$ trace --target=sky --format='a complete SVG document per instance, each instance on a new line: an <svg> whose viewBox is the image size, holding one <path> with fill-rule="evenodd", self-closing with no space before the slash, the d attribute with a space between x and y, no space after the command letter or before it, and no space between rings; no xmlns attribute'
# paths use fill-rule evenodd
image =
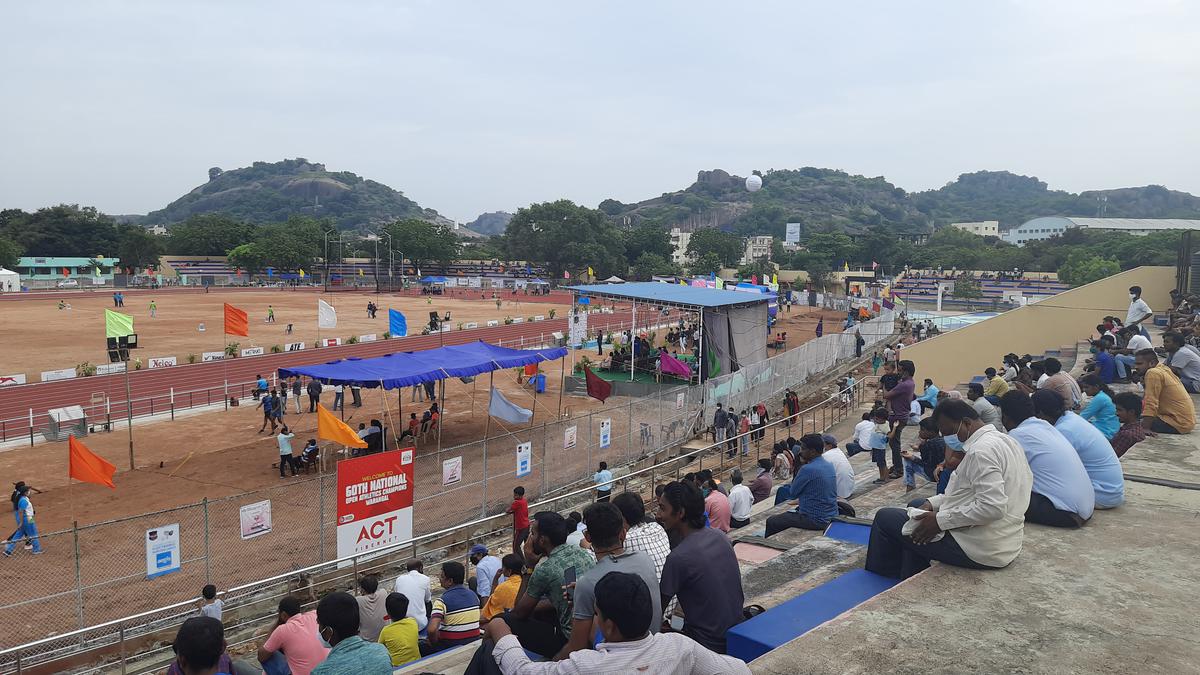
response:
<svg viewBox="0 0 1200 675"><path fill-rule="evenodd" d="M607 197L630 203L687 187L701 170L721 168L736 174L814 165L885 178L910 191L941 187L966 171L1003 170L1037 176L1054 188L1074 191L1154 184L1200 194L1200 2L1154 0L850 2L773 1L472 2L171 0L167 1L3 2L0 19L0 208L33 209L59 203L89 204L114 215L156 210L207 180L207 170L299 157L379 181L461 223L480 214L564 197L592 207Z"/></svg>

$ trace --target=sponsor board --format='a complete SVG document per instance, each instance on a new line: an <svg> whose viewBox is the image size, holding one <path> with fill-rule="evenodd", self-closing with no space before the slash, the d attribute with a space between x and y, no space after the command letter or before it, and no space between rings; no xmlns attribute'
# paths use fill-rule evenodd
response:
<svg viewBox="0 0 1200 675"><path fill-rule="evenodd" d="M287 343L285 346L285 351L290 352L303 350L305 347L305 342L294 342L292 343Z"/></svg>
<svg viewBox="0 0 1200 675"><path fill-rule="evenodd" d="M478 328L478 323L476 322L469 322L463 324L463 328L466 329L473 329Z"/></svg>
<svg viewBox="0 0 1200 675"><path fill-rule="evenodd" d="M326 338L321 341L322 346L328 347L339 346L341 345L341 338Z"/></svg>
<svg viewBox="0 0 1200 675"><path fill-rule="evenodd" d="M225 352L221 351L216 352L202 352L202 362L211 362L220 361L224 360L225 356Z"/></svg>
<svg viewBox="0 0 1200 675"><path fill-rule="evenodd" d="M242 506L239 511L240 535L243 540L249 539L269 533L272 529L271 500L262 501Z"/></svg>
<svg viewBox="0 0 1200 675"><path fill-rule="evenodd" d="M173 356L169 357L156 357L148 359L148 368L151 369L175 366L177 365L177 358Z"/></svg>
<svg viewBox="0 0 1200 675"><path fill-rule="evenodd" d="M16 373L18 374L6 375L0 375L0 386L19 385L26 384L27 382L25 373Z"/></svg>
<svg viewBox="0 0 1200 675"><path fill-rule="evenodd" d="M525 442L517 445L517 469L516 473L517 477L523 477L532 473L532 454L530 442Z"/></svg>
<svg viewBox="0 0 1200 675"><path fill-rule="evenodd" d="M564 429L564 449L568 450L576 447L577 443L577 426L569 426Z"/></svg>
<svg viewBox="0 0 1200 675"><path fill-rule="evenodd" d="M500 322L497 320L488 320L486 324L487 327L495 327L500 325Z"/></svg>
<svg viewBox="0 0 1200 675"><path fill-rule="evenodd" d="M56 370L42 371L40 375L40 380L43 382L76 378L76 368L65 368Z"/></svg>
<svg viewBox="0 0 1200 675"><path fill-rule="evenodd" d="M246 348L241 350L241 357L259 356L265 354L265 348L260 346L261 347L254 347Z"/></svg>
<svg viewBox="0 0 1200 675"><path fill-rule="evenodd" d="M534 321L541 321L545 320L545 316L543 315L535 315L533 318Z"/></svg>
<svg viewBox="0 0 1200 675"><path fill-rule="evenodd" d="M602 419L600 423L600 443L599 447L603 449L610 447L611 441L611 419Z"/></svg>
<svg viewBox="0 0 1200 675"><path fill-rule="evenodd" d="M362 343L373 342L377 340L377 334L367 334L358 336L358 340Z"/></svg>
<svg viewBox="0 0 1200 675"><path fill-rule="evenodd" d="M372 551L411 539L412 533L413 481L413 448L408 448L339 461L337 465L338 482L337 521L337 557L342 558Z"/></svg>
<svg viewBox="0 0 1200 675"><path fill-rule="evenodd" d="M181 562L179 524L175 523L145 531L145 557L147 578L153 578L180 570Z"/></svg>
<svg viewBox="0 0 1200 675"><path fill-rule="evenodd" d="M463 460L462 456L456 456L443 461L443 486L447 486L455 484L461 481Z"/></svg>
<svg viewBox="0 0 1200 675"><path fill-rule="evenodd" d="M126 367L125 362L117 362L119 363L102 364L96 365L96 375L106 375L124 372Z"/></svg>
<svg viewBox="0 0 1200 675"><path fill-rule="evenodd" d="M522 317L516 317L512 319L512 323L515 324L524 323L525 319Z"/></svg>

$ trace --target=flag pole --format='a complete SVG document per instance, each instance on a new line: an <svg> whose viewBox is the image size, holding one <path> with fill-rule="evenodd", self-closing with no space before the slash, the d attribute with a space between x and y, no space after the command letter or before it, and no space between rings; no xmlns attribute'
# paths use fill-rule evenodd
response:
<svg viewBox="0 0 1200 675"><path fill-rule="evenodd" d="M442 431L446 421L445 402L445 392L446 390L445 381L449 376L444 369L440 369L444 376L441 382L441 402L439 408L438 435L438 451L440 456L442 436Z"/></svg>
<svg viewBox="0 0 1200 675"><path fill-rule="evenodd" d="M558 396L557 419L562 419L562 403L563 391L565 387L565 366L566 360L565 357L560 359L560 384Z"/></svg>

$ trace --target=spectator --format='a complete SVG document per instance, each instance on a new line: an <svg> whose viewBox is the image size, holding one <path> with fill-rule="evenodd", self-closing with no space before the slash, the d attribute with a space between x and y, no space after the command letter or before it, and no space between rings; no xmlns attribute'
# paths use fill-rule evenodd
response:
<svg viewBox="0 0 1200 675"><path fill-rule="evenodd" d="M981 383L973 382L968 384L967 397L983 422L992 426L1001 431L1005 431L1001 418L1000 412L989 398L985 397L985 391Z"/></svg>
<svg viewBox="0 0 1200 675"><path fill-rule="evenodd" d="M493 622L487 627L488 643L496 645L490 656L502 673L520 673L558 675L585 673L700 673L747 675L751 672L744 663L734 658L713 653L685 635L677 633L653 633L649 631L659 622L653 606L653 591L639 575L613 571L607 574L595 584L595 623L605 640L594 649L585 649L573 652L567 660L556 662L532 663L518 642L502 622Z"/></svg>
<svg viewBox="0 0 1200 675"><path fill-rule="evenodd" d="M202 599L200 602L199 611L201 616L207 616L222 621L223 600L217 599L217 590L215 585L211 584L206 584L202 589Z"/></svg>
<svg viewBox="0 0 1200 675"><path fill-rule="evenodd" d="M1150 307L1141 297L1142 290L1140 286L1133 286L1129 288L1130 302L1124 326L1128 329L1134 329L1140 331L1143 336L1149 338L1149 334L1142 323L1147 320L1153 321L1154 314Z"/></svg>
<svg viewBox="0 0 1200 675"><path fill-rule="evenodd" d="M717 653L725 653L725 634L728 629L742 620L743 595L739 564L727 537L716 529L704 527L703 498L695 487L683 482L674 482L666 485L658 502L658 518L676 543L665 563L660 583L661 605L666 607L675 596L684 614L683 633Z"/></svg>
<svg viewBox="0 0 1200 675"><path fill-rule="evenodd" d="M1191 348L1186 345L1183 336L1177 332L1169 331L1162 334L1162 342L1167 354L1164 364L1174 372L1189 393L1200 393L1200 356Z"/></svg>
<svg viewBox="0 0 1200 675"><path fill-rule="evenodd" d="M1087 370L1096 375L1104 384L1111 384L1117 377L1117 371L1114 357L1109 353L1109 349L1115 342L1115 338L1105 335L1100 339L1093 342L1090 350L1094 355Z"/></svg>
<svg viewBox="0 0 1200 675"><path fill-rule="evenodd" d="M1094 492L1081 460L1065 437L1047 422L1034 416L1034 408L1030 397L1011 391L1001 402L1002 414L1010 436L1020 444L1032 472L1032 493L1025 519L1029 522L1058 527L1076 528L1082 526L1092 515L1094 508Z"/></svg>
<svg viewBox="0 0 1200 675"><path fill-rule="evenodd" d="M394 592L387 595L386 602L387 614L391 622L382 629L379 635L379 642L388 650L392 666L398 667L421 658L419 646L418 628L415 619L408 615L409 599L403 594Z"/></svg>
<svg viewBox="0 0 1200 675"><path fill-rule="evenodd" d="M279 602L277 620L265 643L258 647L257 656L265 671L270 675L284 672L284 666L294 675L308 675L327 658L329 649L323 645L317 633L317 617L314 611L302 612L300 602L295 596L286 596ZM357 604L355 617L357 621Z"/></svg>
<svg viewBox="0 0 1200 675"><path fill-rule="evenodd" d="M1048 376L1044 383L1039 385L1037 389L1048 389L1056 392L1063 398L1065 408L1071 410L1078 410L1082 395L1077 383L1069 374L1063 371L1061 363L1058 359L1051 357L1043 360L1043 365Z"/></svg>
<svg viewBox="0 0 1200 675"><path fill-rule="evenodd" d="M464 585L465 570L462 564L454 561L442 563L439 581L444 590L441 596L433 602L428 628L428 635L431 651L441 650L472 642L479 639L480 602L478 596Z"/></svg>
<svg viewBox="0 0 1200 675"><path fill-rule="evenodd" d="M470 562L475 566L474 590L483 602L492 594L492 582L502 566L501 560L495 556L489 554L488 548L480 543L470 546L469 555Z"/></svg>
<svg viewBox="0 0 1200 675"><path fill-rule="evenodd" d="M911 535L902 534L902 529L910 519L904 509L881 508L874 517L865 567L868 571L894 578L905 579L927 568L931 560L974 569L995 569L1007 566L1020 553L1023 531L1023 516L1028 504L1032 477L1019 444L1013 439L981 421L972 406L961 399L940 402L932 415L949 449L966 451L947 492L909 505L927 512L915 518ZM1019 396L1012 391L1006 396Z"/></svg>
<svg viewBox="0 0 1200 675"><path fill-rule="evenodd" d="M1152 349L1152 345L1147 336L1142 335L1135 329L1121 329L1117 334L1125 342L1123 348L1115 348L1108 350L1113 353L1118 378L1124 379L1129 375L1129 371L1135 368L1136 352L1146 349Z"/></svg>
<svg viewBox="0 0 1200 675"><path fill-rule="evenodd" d="M899 378L895 385L882 395L889 406L889 414L888 418L892 426L888 439L891 452L892 465L886 477L893 479L901 477L903 472L902 461L900 454L900 438L911 411L911 404L914 397L914 386L915 366L911 360L900 360L898 364Z"/></svg>
<svg viewBox="0 0 1200 675"><path fill-rule="evenodd" d="M359 607L354 597L344 592L332 592L319 601L316 611L318 636L331 646L326 659L312 671L314 675L389 675L392 671L390 654L385 646L365 641L359 635Z"/></svg>
<svg viewBox="0 0 1200 675"><path fill-rule="evenodd" d="M993 404L998 403L999 399L1010 390L1009 384L997 372L995 368L989 367L984 372L987 384L984 390L984 396L988 398Z"/></svg>
<svg viewBox="0 0 1200 675"><path fill-rule="evenodd" d="M1113 397L1117 417L1122 426L1110 441L1117 457L1121 457L1134 445L1140 442L1153 433L1148 431L1140 422L1142 411L1142 398L1131 392L1124 392Z"/></svg>
<svg viewBox="0 0 1200 675"><path fill-rule="evenodd" d="M431 592L431 582L428 576L423 574L423 562L414 558L406 563L406 572L398 576L394 584L394 592L400 593L406 596L409 600L407 616L412 617L417 624L419 637L426 640L429 610L432 601Z"/></svg>
<svg viewBox="0 0 1200 675"><path fill-rule="evenodd" d="M882 407L876 407L871 414L871 420L873 424L873 428L870 440L870 445L872 460L879 472L879 477L873 481L876 485L886 483L891 477L888 471L886 454L889 447L888 411ZM776 504L779 501L777 496Z"/></svg>
<svg viewBox="0 0 1200 675"><path fill-rule="evenodd" d="M1144 393L1142 416L1142 423L1145 428L1156 433L1175 434L1185 434L1191 432L1195 425L1195 408L1183 384L1170 368L1159 363L1157 355L1153 349L1144 349L1137 352L1135 367L1143 381Z"/></svg>
<svg viewBox="0 0 1200 675"><path fill-rule="evenodd" d="M766 524L766 537L793 527L810 530L824 530L838 513L836 469L822 457L824 444L819 434L807 434L800 439L799 454L803 464L797 472L788 492L789 504L798 504L796 509L768 517Z"/></svg>
<svg viewBox="0 0 1200 675"><path fill-rule="evenodd" d="M380 631L387 624L389 615L386 606L387 591L379 589L379 577L374 574L366 574L359 578L358 582L360 593L356 598L359 608L359 635L365 640L371 642L378 641Z"/></svg>
<svg viewBox="0 0 1200 675"><path fill-rule="evenodd" d="M492 581L497 581L502 573L506 577L503 582L493 585L492 592L485 602L481 611L481 624L486 622L514 607L523 581L524 565L524 559L518 554L507 554L502 561L502 566Z"/></svg>
<svg viewBox="0 0 1200 675"><path fill-rule="evenodd" d="M770 497L773 486L773 479L771 475L771 470L773 465L770 459L763 458L758 460L758 472L755 478L751 483L750 490L754 498L754 503L760 502Z"/></svg>
<svg viewBox="0 0 1200 675"><path fill-rule="evenodd" d="M719 491L727 497L728 495L728 489L717 477L710 469L703 469L695 474L695 483L698 488L702 488L704 484L710 481L715 485L715 489Z"/></svg>
<svg viewBox="0 0 1200 675"><path fill-rule="evenodd" d="M1082 462L1093 488L1095 508L1114 508L1124 503L1124 481L1120 462L1108 441L1099 430L1074 413L1063 410L1059 401L1051 392L1037 392L1030 398L1037 417L1053 425L1072 446Z"/></svg>
<svg viewBox="0 0 1200 675"><path fill-rule="evenodd" d="M600 461L598 471L593 475L593 480L596 486L596 501L601 502L607 502L610 498L613 485L611 482L613 478L612 472L608 470L608 466L606 462Z"/></svg>
<svg viewBox="0 0 1200 675"><path fill-rule="evenodd" d="M627 530L624 544L627 551L639 551L647 554L655 565L656 578L660 579L665 562L670 552L670 543L666 532L660 524L652 518L647 518L644 503L640 495L635 492L625 492L616 496L612 503L619 509L625 522Z"/></svg>
<svg viewBox="0 0 1200 675"><path fill-rule="evenodd" d="M720 443L725 440L728 415L722 404L717 403L714 415L713 425L715 437L714 439L716 443Z"/></svg>
<svg viewBox="0 0 1200 675"><path fill-rule="evenodd" d="M909 449L903 451L905 471L904 480L906 493L915 490L915 478L918 474L927 481L935 481L937 473L936 468L944 463L946 447L935 420L931 417L920 420L918 436L921 442L912 444Z"/></svg>
<svg viewBox="0 0 1200 675"><path fill-rule="evenodd" d="M310 379L306 389L309 399L309 413L315 413L320 401L320 396L323 388L320 382L315 379Z"/></svg>
<svg viewBox="0 0 1200 675"><path fill-rule="evenodd" d="M567 545L567 521L558 513L543 511L534 514L529 537L524 546L526 564L535 566L523 594L519 596L513 609L504 616L509 627L525 648L549 658L554 656L571 637L571 609L563 594L566 571L573 567L577 578L593 566L594 562L590 554L577 546ZM555 611L553 621L545 621L533 614L539 601L544 599L554 606Z"/></svg>
<svg viewBox="0 0 1200 675"><path fill-rule="evenodd" d="M734 468L729 479L732 485L728 499L730 507L730 528L740 528L750 524L750 519L754 497L749 487L743 485L743 477L740 470Z"/></svg>
<svg viewBox="0 0 1200 675"><path fill-rule="evenodd" d="M513 489L513 500L505 513L513 515L513 553L521 553L522 547L529 534L530 526L528 504L525 498L525 489L522 485Z"/></svg>
<svg viewBox="0 0 1200 675"><path fill-rule="evenodd" d="M854 428L853 439L847 443L847 453L848 457L852 457L859 453L871 450L871 438L875 428L875 424L872 420L872 416L871 412L864 412L862 416L862 420L856 424Z"/></svg>
<svg viewBox="0 0 1200 675"><path fill-rule="evenodd" d="M229 656L225 653L226 643L223 633L223 626L219 620L208 616L188 618L180 627L172 645L175 658L168 670L168 675L206 675L229 674L234 672L235 667Z"/></svg>
<svg viewBox="0 0 1200 675"><path fill-rule="evenodd" d="M730 528L731 512L731 507L728 497L717 489L717 485L710 476L699 485L701 492L704 497L705 512L709 521L709 526L717 529L727 534Z"/></svg>
<svg viewBox="0 0 1200 675"><path fill-rule="evenodd" d="M852 495L856 485L856 477L847 457L837 446L836 438L829 434L822 435L823 449L822 457L835 468L837 483L837 496L839 500L846 500ZM854 515L852 507L845 503L844 507L849 509L849 515ZM843 504L839 503L839 511L843 510Z"/></svg>
<svg viewBox="0 0 1200 675"><path fill-rule="evenodd" d="M1113 392L1097 374L1089 374L1080 379L1081 390L1089 396L1088 404L1080 411L1079 416L1093 425L1104 435L1106 439L1111 439L1116 433L1119 427L1114 404L1112 398Z"/></svg>
<svg viewBox="0 0 1200 675"><path fill-rule="evenodd" d="M585 533L597 558L597 564L579 577L572 590L570 583L565 590L568 595L573 594L573 608L571 638L554 659L563 660L573 652L590 648L594 634L593 618L595 614L595 586L607 573L615 571L636 574L651 591L654 615L662 616L659 589L659 583L654 564L648 555L639 551L626 551L624 547L625 529L623 518L619 510L611 504L598 503L589 506L584 510ZM651 625L650 632L658 632L659 625Z"/></svg>
<svg viewBox="0 0 1200 675"><path fill-rule="evenodd" d="M924 389L922 395L916 399L922 410L929 409L933 409L936 405L939 389L934 384L932 379L926 378L924 381Z"/></svg>
<svg viewBox="0 0 1200 675"><path fill-rule="evenodd" d="M567 517L568 533L567 544L582 548L586 548L586 542L583 532L584 527L582 520L582 515L578 512L570 512Z"/></svg>

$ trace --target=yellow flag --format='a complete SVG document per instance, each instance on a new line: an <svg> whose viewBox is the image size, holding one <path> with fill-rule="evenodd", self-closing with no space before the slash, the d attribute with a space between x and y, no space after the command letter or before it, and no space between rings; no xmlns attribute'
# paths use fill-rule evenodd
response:
<svg viewBox="0 0 1200 675"><path fill-rule="evenodd" d="M772 279L772 283L776 285L778 285L778 274L774 272Z"/></svg>
<svg viewBox="0 0 1200 675"><path fill-rule="evenodd" d="M363 270L360 268L356 271L358 272L358 276L364 276Z"/></svg>
<svg viewBox="0 0 1200 675"><path fill-rule="evenodd" d="M594 273L592 268L590 265L587 269L587 274L588 272L589 277L594 277Z"/></svg>
<svg viewBox="0 0 1200 675"><path fill-rule="evenodd" d="M354 430L335 416L322 405L318 405L317 438L336 442L349 447L366 448L367 444L364 440L360 439Z"/></svg>
<svg viewBox="0 0 1200 675"><path fill-rule="evenodd" d="M844 262L844 272L849 272L850 270L848 263L849 262Z"/></svg>
<svg viewBox="0 0 1200 675"><path fill-rule="evenodd" d="M306 275L305 271L301 268L298 274L300 279L304 279Z"/></svg>

